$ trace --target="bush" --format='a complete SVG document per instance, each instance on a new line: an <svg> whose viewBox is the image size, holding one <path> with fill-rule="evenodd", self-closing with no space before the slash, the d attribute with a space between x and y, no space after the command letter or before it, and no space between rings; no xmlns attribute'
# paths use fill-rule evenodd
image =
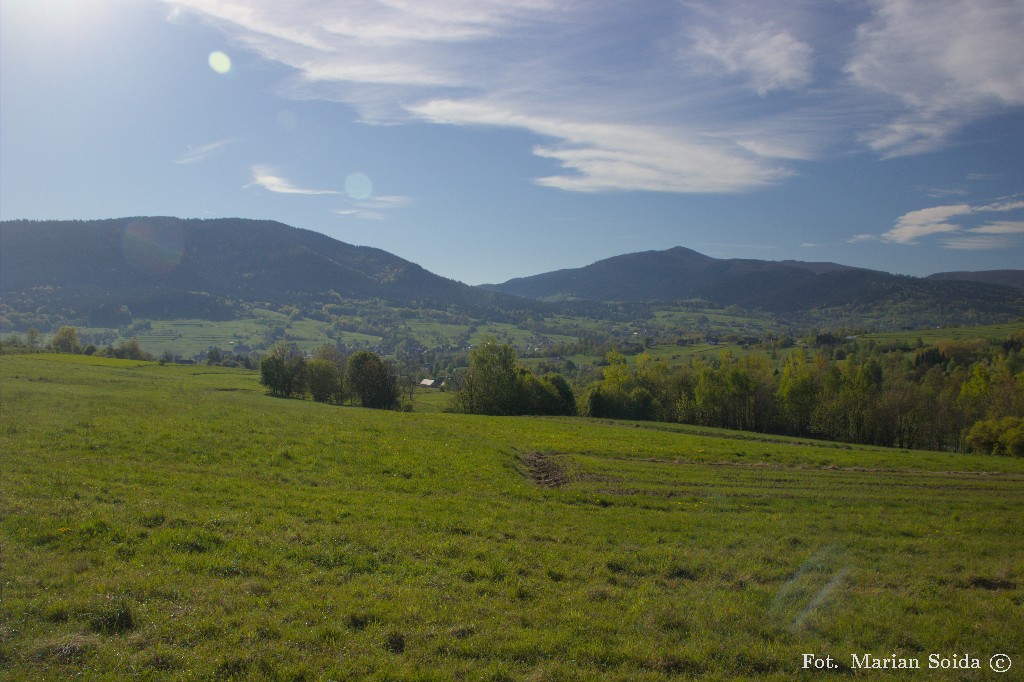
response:
<svg viewBox="0 0 1024 682"><path fill-rule="evenodd" d="M1004 417L1004 418L979 421L974 424L968 433L967 442L973 451L988 454L1024 457L1024 419L1017 417Z"/></svg>

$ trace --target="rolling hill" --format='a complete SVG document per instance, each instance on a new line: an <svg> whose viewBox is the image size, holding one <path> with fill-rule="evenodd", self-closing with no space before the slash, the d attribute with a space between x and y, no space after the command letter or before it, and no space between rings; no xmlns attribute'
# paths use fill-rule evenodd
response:
<svg viewBox="0 0 1024 682"><path fill-rule="evenodd" d="M716 259L680 246L663 251L649 251L612 257L581 268L561 270L484 286L492 291L549 301L568 300L669 302L699 298L716 305L730 305L782 314L841 308L856 310L901 306L924 309L998 312L1013 316L1024 312L1024 298L1019 290L994 283L917 278L831 263L742 259Z"/></svg>
<svg viewBox="0 0 1024 682"><path fill-rule="evenodd" d="M985 271L968 272L962 271L937 273L930 275L925 279L934 280L950 280L980 282L1024 289L1024 270L989 270Z"/></svg>
<svg viewBox="0 0 1024 682"><path fill-rule="evenodd" d="M6 302L30 299L75 310L92 318L109 316L111 309L126 305L136 317L163 318L188 316L215 319L229 317L236 302L266 301L287 305L334 298L359 300L380 299L389 304L445 308L453 306L476 310L536 309L538 304L479 289L439 276L383 250L344 243L322 234L272 221L233 219L199 220L162 217L145 217L90 221L9 221L0 224L0 289Z"/></svg>
<svg viewBox="0 0 1024 682"><path fill-rule="evenodd" d="M380 249L344 243L317 232L263 220L143 217L88 221L8 221L0 223L0 302L18 311L46 311L51 317L102 326L119 326L134 318L225 320L237 316L244 303L317 308L331 301L376 301L387 306L459 311L480 320L505 321L558 311L603 320L615 313L606 301L632 305L701 301L709 307L735 306L785 316L790 322L831 324L842 320L869 319L886 327L1009 321L1024 316L1024 290L1000 285L1011 280L1004 274L976 273L981 281L965 281L964 273L947 273L952 278L914 278L833 263L713 258L683 247L615 256L584 267L510 280L502 284L474 287L430 273L418 265Z"/></svg>

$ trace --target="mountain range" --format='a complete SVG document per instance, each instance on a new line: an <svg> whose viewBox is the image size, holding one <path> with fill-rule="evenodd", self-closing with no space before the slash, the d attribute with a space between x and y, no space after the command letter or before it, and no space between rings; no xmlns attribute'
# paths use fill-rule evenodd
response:
<svg viewBox="0 0 1024 682"><path fill-rule="evenodd" d="M844 308L855 311L910 302L939 309L957 308L990 310L1005 306L1007 311L1020 309L1024 291L1006 284L1024 276L1024 271L998 271L1004 274L998 278L986 273L945 273L922 279L826 262L772 261L745 259L716 259L681 246L662 251L648 251L612 257L581 268L561 270L484 286L493 291L546 301L576 300L665 302L698 299L718 305L730 305L782 314L790 314L815 310Z"/></svg>
<svg viewBox="0 0 1024 682"><path fill-rule="evenodd" d="M43 305L68 310L97 323L113 308L127 305L134 317L230 317L240 302L267 302L292 305L335 299L385 301L388 305L459 310L482 317L550 311L567 305L578 310L609 302L638 303L706 302L709 306L738 306L797 318L813 311L841 310L852 315L882 308L921 311L955 317L979 311L1009 319L1024 315L1024 270L938 274L922 279L833 263L714 258L683 247L620 255L580 268L566 269L475 288L431 273L416 264L379 249L347 244L316 232L269 221L238 219L197 220L161 216L85 221L8 221L0 223L0 292L4 303L15 308Z"/></svg>
<svg viewBox="0 0 1024 682"><path fill-rule="evenodd" d="M542 307L535 303L476 288L430 273L422 267L383 250L344 243L317 232L270 221L239 219L182 219L161 216L88 221L8 221L0 223L0 290L5 300L32 295L74 309L88 317L113 305L125 305L137 317L230 317L232 302L267 302L293 305L333 299L369 300L378 299L395 306L457 307L478 311Z"/></svg>

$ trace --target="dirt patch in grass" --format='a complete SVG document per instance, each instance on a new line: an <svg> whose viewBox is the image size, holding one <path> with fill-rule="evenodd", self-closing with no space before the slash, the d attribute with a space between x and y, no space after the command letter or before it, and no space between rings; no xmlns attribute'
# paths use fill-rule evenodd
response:
<svg viewBox="0 0 1024 682"><path fill-rule="evenodd" d="M980 577L973 577L968 581L967 586L974 588L979 588L989 590L1012 590L1016 588L1016 584L1012 581L1000 578Z"/></svg>
<svg viewBox="0 0 1024 682"><path fill-rule="evenodd" d="M531 452L520 455L520 459L526 466L528 476L534 484L547 488L559 488L570 482L568 472L556 460L554 456L548 453L536 452Z"/></svg>

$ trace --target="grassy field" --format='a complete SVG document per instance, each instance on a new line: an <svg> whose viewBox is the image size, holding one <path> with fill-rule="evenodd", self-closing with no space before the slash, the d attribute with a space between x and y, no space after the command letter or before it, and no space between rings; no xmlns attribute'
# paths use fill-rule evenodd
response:
<svg viewBox="0 0 1024 682"><path fill-rule="evenodd" d="M941 328L919 331L883 332L862 335L858 338L865 340L873 340L883 343L899 343L914 344L919 339L927 346L943 340L964 340L983 339L1000 341L1008 338L1012 335L1024 333L1024 320L1013 323L970 327Z"/></svg>
<svg viewBox="0 0 1024 682"><path fill-rule="evenodd" d="M309 353L319 345L333 341L327 335L328 325L322 322L304 319L292 321L287 316L269 311L261 311L261 316L224 321L194 320L183 319L151 321L151 329L135 334L127 334L123 339L136 338L143 350L157 357L167 352L189 358L214 346L231 353L236 346L261 347L267 345L266 336L274 327L280 325L285 329L286 339ZM381 341L381 337L353 332L336 332L335 338L351 346L373 345ZM107 333L118 339L118 332L114 329L82 327L79 331L86 335Z"/></svg>
<svg viewBox="0 0 1024 682"><path fill-rule="evenodd" d="M266 397L253 372L53 355L0 356L0 462L0 677L7 679L529 680L808 679L833 675L801 669L802 653L830 655L849 673L852 653L918 658L926 669L929 654L976 656L984 670L923 670L928 679L1009 679L1024 666L1024 460L869 448L669 425L375 411ZM1000 678L987 670L990 655L1012 655L1015 670Z"/></svg>

